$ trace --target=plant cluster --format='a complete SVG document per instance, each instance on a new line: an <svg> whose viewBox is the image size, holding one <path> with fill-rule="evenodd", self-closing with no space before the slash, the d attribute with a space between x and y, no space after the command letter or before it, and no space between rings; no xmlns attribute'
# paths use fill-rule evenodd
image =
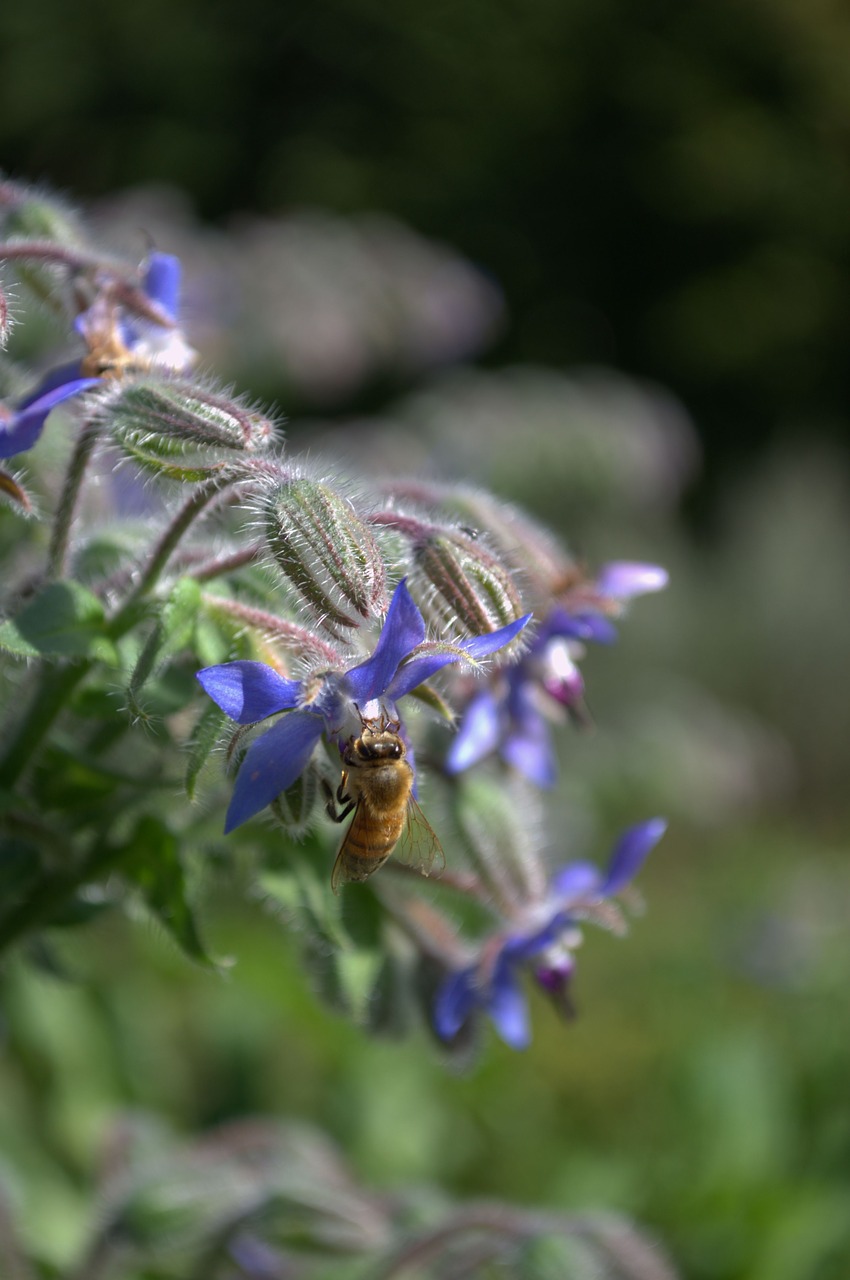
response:
<svg viewBox="0 0 850 1280"><path fill-rule="evenodd" d="M569 1015L576 950L586 923L623 932L623 893L665 828L660 818L640 822L621 835L606 869L554 852L543 799L558 777L554 739L564 722L587 720L581 661L587 645L610 645L630 599L667 583L659 567L621 560L591 572L528 514L468 485L382 478L380 458L363 456L361 474L286 450L279 421L203 372L181 322L179 260L153 246L136 265L100 253L78 221L51 198L9 181L0 185L3 341L0 408L3 715L0 761L0 946L32 941L117 907L147 909L193 959L214 966L197 909L211 869L274 909L302 943L306 969L324 996L375 1030L408 1028L420 1017L446 1053L467 1059L477 1045L483 1014L511 1047L524 1048L531 1037L524 984L534 982ZM240 1230L230 1249L259 1250ZM219 797L229 794L222 835Z"/></svg>

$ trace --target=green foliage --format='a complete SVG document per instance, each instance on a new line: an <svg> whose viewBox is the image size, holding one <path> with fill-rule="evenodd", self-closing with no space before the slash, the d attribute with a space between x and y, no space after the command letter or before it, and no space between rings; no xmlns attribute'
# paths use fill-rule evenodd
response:
<svg viewBox="0 0 850 1280"><path fill-rule="evenodd" d="M115 663L117 658L114 646L108 636L104 609L100 600L77 582L59 582L48 585L13 619L0 624L0 648L17 657L90 658Z"/></svg>

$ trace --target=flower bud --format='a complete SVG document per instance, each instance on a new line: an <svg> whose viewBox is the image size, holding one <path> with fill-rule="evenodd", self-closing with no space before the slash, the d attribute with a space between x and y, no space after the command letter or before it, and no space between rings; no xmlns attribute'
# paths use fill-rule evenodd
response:
<svg viewBox="0 0 850 1280"><path fill-rule="evenodd" d="M440 631L457 634L458 623L472 635L485 634L518 619L524 612L519 594L509 570L470 533L459 529L435 527L430 535L414 545L414 581L418 583L423 615Z"/></svg>
<svg viewBox="0 0 850 1280"><path fill-rule="evenodd" d="M359 625L352 612L364 618L376 618L386 607L384 562L373 534L356 513L349 500L327 483L299 476L275 490L264 503L262 514L267 545L277 565L298 594L330 631L339 626L352 627Z"/></svg>
<svg viewBox="0 0 850 1280"><path fill-rule="evenodd" d="M517 778L506 781L502 775L498 780L479 774L463 775L456 792L455 813L476 871L505 908L509 915L517 904L544 898L548 875L541 855L539 834L541 826L539 800L533 789Z"/></svg>
<svg viewBox="0 0 850 1280"><path fill-rule="evenodd" d="M4 180L0 186L0 234L4 240L25 240L48 241L69 247L81 248L86 241L74 215L58 200L24 185Z"/></svg>
<svg viewBox="0 0 850 1280"><path fill-rule="evenodd" d="M193 383L149 377L134 378L107 384L97 412L101 420L124 451L143 466L176 479L193 480L202 478L226 456L260 451L270 440L273 425L260 413Z"/></svg>
<svg viewBox="0 0 850 1280"><path fill-rule="evenodd" d="M38 246L56 246L59 255L52 262L49 256L40 261L37 254L30 258L18 257L15 266L15 279L44 302L55 294L58 282L64 278L63 251L71 251L72 255L86 248L86 241L74 215L60 201L18 183L3 180L0 184L0 241L26 245L29 241Z"/></svg>

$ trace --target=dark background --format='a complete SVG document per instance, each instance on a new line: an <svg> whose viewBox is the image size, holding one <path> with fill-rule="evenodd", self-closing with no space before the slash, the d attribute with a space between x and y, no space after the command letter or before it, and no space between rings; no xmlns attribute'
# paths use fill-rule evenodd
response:
<svg viewBox="0 0 850 1280"><path fill-rule="evenodd" d="M850 11L834 1L803 5L786 0L705 0L697 6L622 0L472 0L423 6L413 0L322 0L309 4L157 2L140 5L38 3L5 6L0 21L0 158L12 175L47 180L83 201L140 181L168 181L185 187L202 217L224 223L233 211L280 212L311 205L343 213L376 209L396 214L424 234L448 241L499 279L506 292L512 322L487 360L610 365L672 388L694 415L705 446L706 466L690 507L705 515L727 473L752 466L767 445L793 435L844 440L847 399L850 94Z"/></svg>

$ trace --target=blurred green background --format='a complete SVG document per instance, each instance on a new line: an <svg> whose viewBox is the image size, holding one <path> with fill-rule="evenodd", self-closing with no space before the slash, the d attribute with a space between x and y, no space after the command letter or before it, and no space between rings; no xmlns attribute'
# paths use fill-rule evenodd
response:
<svg viewBox="0 0 850 1280"><path fill-rule="evenodd" d="M850 1272L850 973L847 779L850 525L846 457L850 275L850 11L836 0L626 4L624 0L469 1L431 6L358 0L302 4L67 5L39 0L0 11L0 156L12 175L51 182L129 229L154 228L225 315L234 303L227 256L251 263L240 295L250 301L287 225L287 264L307 246L325 308L306 312L316 293L290 274L268 312L287 332L275 347L270 322L197 342L212 363L292 414L292 439L351 453L365 470L378 445L427 466L435 457L530 507L596 563L610 556L657 558L672 570L669 593L636 606L617 653L592 654L586 665L596 732L564 740L565 783L553 810L553 852L583 832L601 857L621 825L662 810L672 827L640 881L649 908L624 942L592 935L580 955L577 1022L565 1028L539 1003L532 1050L516 1056L494 1041L472 1076L447 1075L424 1038L379 1045L319 1007L297 963L297 946L260 907L234 909L216 881L202 887L211 947L238 960L227 980L193 970L146 921L128 932L117 919L62 938L40 972L14 960L3 973L0 1154L32 1242L47 1261L70 1257L86 1234L97 1151L122 1109L152 1109L185 1134L231 1116L261 1112L314 1119L338 1139L359 1173L379 1185L438 1181L447 1191L565 1207L611 1206L644 1222L693 1280L843 1280ZM460 355L477 355L477 371L434 372L445 359L377 357L387 288L374 299L360 276L407 271L412 292L437 269L417 240L394 241L377 214L451 247L480 270ZM354 374L351 334L338 337L348 278L358 283L350 331L371 335ZM113 199L122 188L177 183L189 203L160 195ZM300 378L306 356L334 340L340 357ZM199 330L205 321L203 289L194 298ZM336 295L325 280L346 266Z"/></svg>

